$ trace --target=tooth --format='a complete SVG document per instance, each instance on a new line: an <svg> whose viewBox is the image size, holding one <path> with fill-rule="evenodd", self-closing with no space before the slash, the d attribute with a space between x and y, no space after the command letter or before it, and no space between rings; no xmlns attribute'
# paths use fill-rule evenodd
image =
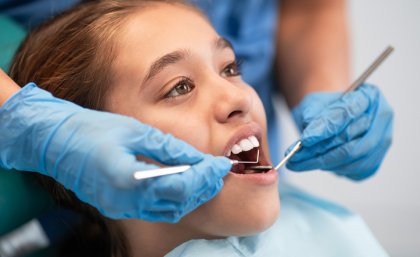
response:
<svg viewBox="0 0 420 257"><path fill-rule="evenodd" d="M242 152L242 148L238 145L237 144L233 145L233 146L231 150L233 154L237 154L241 152Z"/></svg>
<svg viewBox="0 0 420 257"><path fill-rule="evenodd" d="M242 139L239 143L239 144L243 151L248 151L252 149L254 147L250 140L246 139Z"/></svg>
<svg viewBox="0 0 420 257"><path fill-rule="evenodd" d="M231 151L230 149L226 156L229 157L231 156Z"/></svg>
<svg viewBox="0 0 420 257"><path fill-rule="evenodd" d="M250 136L248 139L250 140L254 147L259 147L259 143L258 139L254 136Z"/></svg>

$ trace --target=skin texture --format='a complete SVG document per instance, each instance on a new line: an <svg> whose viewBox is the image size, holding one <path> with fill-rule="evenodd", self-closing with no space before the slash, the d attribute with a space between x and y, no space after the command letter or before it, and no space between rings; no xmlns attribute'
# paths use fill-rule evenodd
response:
<svg viewBox="0 0 420 257"><path fill-rule="evenodd" d="M118 40L117 57L113 65L114 81L108 100L107 107L109 111L130 116L160 129L190 143L201 151L215 155L224 155L228 143L232 137L252 124L261 129L261 148L268 157L265 113L261 102L255 91L240 78L232 64L235 59L233 50L225 44L221 44L220 38L205 18L193 10L176 5L156 4L156 7L134 14L125 25ZM123 227L127 235L133 256L160 256L187 240L197 238L215 238L232 235L250 235L264 230L271 226L278 216L279 210L279 203L277 179L269 185L262 185L229 173L224 179L225 184L221 192L213 199L186 216L177 224L152 223L136 220L128 220L118 221ZM174 63L163 69L150 80L143 82L153 61L178 49L185 52L185 58ZM176 83L187 76L194 87L190 92L173 97L168 97L168 92L173 96ZM219 47L214 43L219 39Z"/></svg>

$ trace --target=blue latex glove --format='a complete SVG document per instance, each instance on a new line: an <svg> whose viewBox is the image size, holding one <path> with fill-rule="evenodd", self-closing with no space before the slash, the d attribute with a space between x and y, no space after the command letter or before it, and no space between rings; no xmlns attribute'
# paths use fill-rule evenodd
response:
<svg viewBox="0 0 420 257"><path fill-rule="evenodd" d="M287 165L290 170L301 171L319 169L331 171L355 180L361 180L375 173L379 167L391 143L393 120L393 111L378 88L366 84L340 99L342 93L315 93L307 95L299 105L292 110L293 117L302 133L301 138L303 148L290 159ZM291 150L292 146L287 151Z"/></svg>
<svg viewBox="0 0 420 257"><path fill-rule="evenodd" d="M0 158L0 166L9 169L13 168L18 170L35 171L52 177L69 189L75 192L80 199L96 207L101 213L111 218L137 218L153 221L176 222L186 214L212 198L219 192L223 185L222 177L227 174L231 166L228 158L205 155L186 143L149 126L142 124L134 119L119 115L85 109L72 103L55 98L49 93L39 88L34 84L28 84L4 104L0 111L0 143L1 147ZM133 171L153 169L158 167L137 160L136 155L145 156L167 165L192 164L192 168L184 173L138 181L133 179Z"/></svg>

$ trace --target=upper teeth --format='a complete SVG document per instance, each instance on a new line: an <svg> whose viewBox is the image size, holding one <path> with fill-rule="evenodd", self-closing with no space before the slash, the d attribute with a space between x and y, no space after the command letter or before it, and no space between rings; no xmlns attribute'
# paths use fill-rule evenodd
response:
<svg viewBox="0 0 420 257"><path fill-rule="evenodd" d="M237 154L243 151L248 151L254 148L255 147L259 147L259 143L258 139L254 136L250 136L250 137L240 140L238 143L234 144L227 154L228 157L232 154L230 153Z"/></svg>

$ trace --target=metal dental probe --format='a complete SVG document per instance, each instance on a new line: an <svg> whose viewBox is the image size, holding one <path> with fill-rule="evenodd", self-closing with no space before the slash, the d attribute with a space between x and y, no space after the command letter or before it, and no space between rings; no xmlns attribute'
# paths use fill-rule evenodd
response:
<svg viewBox="0 0 420 257"><path fill-rule="evenodd" d="M392 46L388 46L375 60L349 87L345 90L341 97L342 97L355 90L364 82L389 55L394 49ZM274 169L278 170L298 151L299 151L302 146L300 139L295 145L291 151L286 155ZM246 168L248 169L246 170L264 171L272 170L272 166L251 166Z"/></svg>
<svg viewBox="0 0 420 257"><path fill-rule="evenodd" d="M179 173L183 172L191 168L191 166L189 165L181 165L179 166L168 167L149 170L139 171L134 172L134 179L138 180L167 175ZM241 163L254 164L258 164L260 153L258 148L257 151L257 157L255 161L246 161L230 160L230 161L232 165L236 165Z"/></svg>
<svg viewBox="0 0 420 257"><path fill-rule="evenodd" d="M139 180L155 177L167 175L184 172L192 167L189 165L180 165L178 166L167 167L149 170L139 171L135 171L133 175L134 179ZM358 88L369 76L385 59L393 50L394 47L388 46L385 50L366 70L359 78L357 78L343 94L344 95ZM281 168L301 147L301 141L298 141L291 151L281 161L274 169L277 170ZM251 166L246 168L247 170L264 171L272 170L272 166ZM232 160L230 161L232 165L236 165L241 163L256 164L259 162L259 148L257 154L257 161L244 161Z"/></svg>

